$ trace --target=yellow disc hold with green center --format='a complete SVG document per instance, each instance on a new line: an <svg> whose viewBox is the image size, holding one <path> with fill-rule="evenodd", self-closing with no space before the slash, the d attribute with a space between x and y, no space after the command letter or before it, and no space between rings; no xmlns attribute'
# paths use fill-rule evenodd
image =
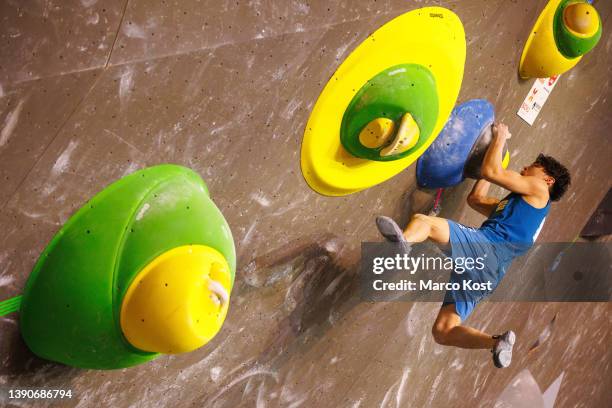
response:
<svg viewBox="0 0 612 408"><path fill-rule="evenodd" d="M522 78L547 78L559 75L571 69L581 60L583 56L594 48L600 40L602 33L602 24L597 10L585 0L550 0L538 18L527 40L520 60L519 73Z"/></svg>
<svg viewBox="0 0 612 408"><path fill-rule="evenodd" d="M347 195L376 185L394 176L412 163L425 151L442 129L455 104L462 82L466 53L466 45L464 28L458 16L451 11L441 7L425 7L398 16L381 27L363 41L342 63L325 86L313 108L304 133L301 154L301 167L305 179L311 188L321 194L332 196ZM340 135L347 107L362 108L353 104L355 96L364 90L367 83L378 75L398 65L398 72L390 71L388 75L407 75L404 96L409 94L407 88L411 86L409 72L400 72L407 65L421 68L421 77L432 75L431 85L436 101L429 101L415 92L414 107L425 105L437 111L421 113L426 130L420 124L421 138L416 146L397 159L380 156L378 160L360 158L348 152L342 145ZM389 101L389 110L384 109L382 101L376 108L376 116L371 117L359 112L368 112L367 107L355 113L354 119L364 128L375 118L386 118L394 121L396 129L403 113L416 113L395 105L392 96ZM379 146L376 140L362 133L361 127L356 134L364 147ZM345 123L345 128L354 136L350 123Z"/></svg>

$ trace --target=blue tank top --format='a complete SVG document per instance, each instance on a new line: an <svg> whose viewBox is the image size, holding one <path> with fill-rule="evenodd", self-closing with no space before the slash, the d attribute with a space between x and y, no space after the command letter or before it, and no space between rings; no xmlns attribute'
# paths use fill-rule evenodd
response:
<svg viewBox="0 0 612 408"><path fill-rule="evenodd" d="M549 212L550 208L550 199L544 208L539 209L534 207L525 201L520 194L511 193L498 203L498 205L486 221L485 220L480 229L493 243L503 243L499 249L506 256L513 258L524 254L529 250L537 238L543 226L545 219Z"/></svg>

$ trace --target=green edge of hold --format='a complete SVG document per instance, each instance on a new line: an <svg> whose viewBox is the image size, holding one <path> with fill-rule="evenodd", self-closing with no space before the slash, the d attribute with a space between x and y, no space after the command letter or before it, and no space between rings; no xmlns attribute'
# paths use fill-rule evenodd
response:
<svg viewBox="0 0 612 408"><path fill-rule="evenodd" d="M579 57L585 54L594 48L599 41L602 35L602 22L600 17L598 14L599 26L598 30L592 37L586 38L581 38L574 35L568 30L563 21L563 12L569 4L580 3L586 3L585 1L565 0L558 5L553 22L553 29L555 42L561 54L570 59Z"/></svg>
<svg viewBox="0 0 612 408"><path fill-rule="evenodd" d="M423 145L430 137L437 120L438 112L438 97L435 78L427 67L416 64L400 64L384 70L366 82L355 95L349 104L344 114L341 125L340 136L342 145L348 152L357 157L377 161L392 161L406 157ZM419 127L420 133L419 141L414 147L403 153L385 157L380 157L380 151L385 148L387 144L377 148L368 148L359 143L359 132L372 120L383 117L391 119L398 125L401 118L405 112L410 112Z"/></svg>
<svg viewBox="0 0 612 408"><path fill-rule="evenodd" d="M0 302L0 317L1 317L20 310L22 297L23 296L19 295Z"/></svg>

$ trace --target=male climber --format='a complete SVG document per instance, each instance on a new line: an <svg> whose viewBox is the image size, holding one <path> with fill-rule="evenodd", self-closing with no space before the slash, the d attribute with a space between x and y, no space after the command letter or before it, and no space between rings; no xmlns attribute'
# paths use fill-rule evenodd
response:
<svg viewBox="0 0 612 408"><path fill-rule="evenodd" d="M488 217L479 228L471 228L447 219L419 214L414 215L404 231L389 217L378 217L376 221L379 231L389 241L403 243L406 249L412 243L421 242L429 238L450 253L451 258L466 257L487 259L486 266L483 270L472 269L460 274L456 272L451 273L451 282L470 279L476 282L492 281L493 289L498 285L513 259L527 252L539 234L550 208L550 202L559 200L565 193L570 183L570 175L567 169L554 158L540 154L535 162L518 173L502 168L502 153L505 143L511 136L506 125L498 124L493 127L493 138L484 158L481 169L482 179L477 181L467 199L469 206ZM495 366L500 368L510 366L516 336L512 330L500 335L491 335L462 324L480 300L493 291L484 293L465 290L448 290L432 330L433 338L438 344L473 349L491 349ZM511 191L502 201L487 196L491 182Z"/></svg>

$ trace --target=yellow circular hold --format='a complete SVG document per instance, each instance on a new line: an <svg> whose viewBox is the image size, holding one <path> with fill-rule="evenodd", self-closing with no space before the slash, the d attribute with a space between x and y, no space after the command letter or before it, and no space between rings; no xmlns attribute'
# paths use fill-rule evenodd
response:
<svg viewBox="0 0 612 408"><path fill-rule="evenodd" d="M563 12L563 22L567 29L574 35L581 38L589 38L595 35L599 29L599 22L600 22L597 11L591 4L585 3L573 3L566 6Z"/></svg>
<svg viewBox="0 0 612 408"><path fill-rule="evenodd" d="M141 270L130 285L122 302L120 316L121 329L128 342L135 347L144 351L174 354L192 351L202 346L212 339L220 329L227 314L231 289L230 267L222 254L211 247L200 245L189 245L174 248L158 256Z"/></svg>
<svg viewBox="0 0 612 408"><path fill-rule="evenodd" d="M442 129L455 104L462 82L466 53L466 45L464 28L458 16L451 11L441 7L425 7L403 14L386 23L367 38L345 59L325 86L313 108L305 130L301 153L301 165L304 178L312 189L324 195L339 196L350 194L373 186L393 177L415 161L429 146ZM357 92L372 78L386 69L400 64L418 64L427 68L435 79L439 103L437 120L429 138L409 156L393 161L372 161L354 157L343 148L340 139L341 124L346 109Z"/></svg>
<svg viewBox="0 0 612 408"><path fill-rule="evenodd" d="M370 148L379 148L388 142L392 137L395 127L394 121L387 118L377 118L368 123L359 134L359 142L364 146Z"/></svg>

